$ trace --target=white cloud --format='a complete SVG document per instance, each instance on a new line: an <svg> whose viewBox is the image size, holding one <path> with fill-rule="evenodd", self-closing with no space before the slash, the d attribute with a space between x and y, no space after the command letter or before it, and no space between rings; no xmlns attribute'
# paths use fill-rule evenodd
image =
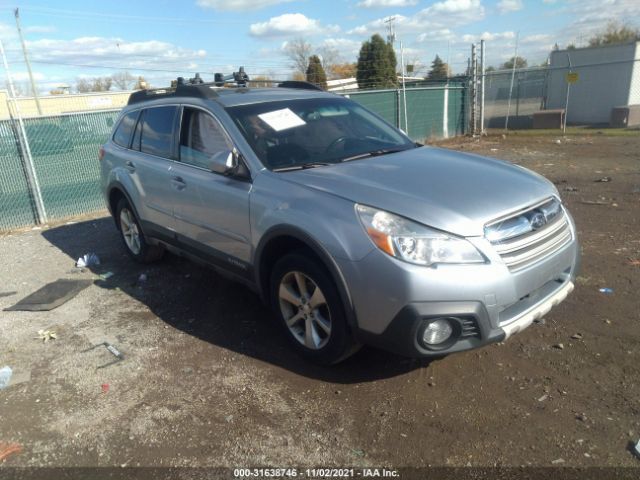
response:
<svg viewBox="0 0 640 480"><path fill-rule="evenodd" d="M216 10L231 11L240 11L255 10L274 5L294 1L292 0L198 0L196 5L206 8L211 8Z"/></svg>
<svg viewBox="0 0 640 480"><path fill-rule="evenodd" d="M326 38L321 44L321 48L337 51L342 58L351 59L357 56L363 43L355 40L343 38Z"/></svg>
<svg viewBox="0 0 640 480"><path fill-rule="evenodd" d="M454 33L448 28L443 29L435 29L418 35L417 40L418 42L441 41L452 41L455 37Z"/></svg>
<svg viewBox="0 0 640 480"><path fill-rule="evenodd" d="M500 0L497 5L499 12L504 14L505 13L518 11L523 9L524 7L522 0Z"/></svg>
<svg viewBox="0 0 640 480"><path fill-rule="evenodd" d="M444 0L435 3L411 16L395 15L395 24L397 34L423 32L427 29L434 29L453 28L480 20L484 17L485 10L480 0ZM364 25L358 26L346 33L363 36L364 35L379 32L384 32L386 28L385 18L381 18Z"/></svg>
<svg viewBox="0 0 640 480"><path fill-rule="evenodd" d="M121 38L95 37L81 37L71 40L44 39L27 42L31 58L34 63L43 62L57 64L99 65L107 67L118 68L142 69L146 68L159 69L193 70L195 66L207 56L207 52L202 49L195 50L179 47L167 42L155 40L132 42L128 42Z"/></svg>
<svg viewBox="0 0 640 480"><path fill-rule="evenodd" d="M249 30L251 35L258 37L272 37L302 34L309 35L327 32L335 32L339 31L339 27L334 25L322 26L318 20L311 19L300 13L290 13L270 18L268 21L256 23L251 25Z"/></svg>
<svg viewBox="0 0 640 480"><path fill-rule="evenodd" d="M356 5L363 8L374 8L397 7L403 7L416 5L419 2L416 0L363 0Z"/></svg>
<svg viewBox="0 0 640 480"><path fill-rule="evenodd" d="M462 41L465 43L475 43L480 40L484 40L488 42L493 41L497 41L510 40L515 38L516 34L512 31L507 31L503 32L484 32L480 35L476 35L466 34L462 36Z"/></svg>

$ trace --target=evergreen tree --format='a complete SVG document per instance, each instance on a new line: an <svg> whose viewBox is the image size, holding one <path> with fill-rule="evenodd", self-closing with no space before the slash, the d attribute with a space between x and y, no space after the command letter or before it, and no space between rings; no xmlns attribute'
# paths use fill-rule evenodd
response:
<svg viewBox="0 0 640 480"><path fill-rule="evenodd" d="M316 55L312 55L309 59L309 63L306 72L306 81L314 84L325 90L327 89L327 81L326 74L322 66L320 58Z"/></svg>
<svg viewBox="0 0 640 480"><path fill-rule="evenodd" d="M395 53L391 44L384 41L380 35L376 34L362 44L358 59L356 73L356 78L358 82L359 88L386 88L397 86L396 63Z"/></svg>
<svg viewBox="0 0 640 480"><path fill-rule="evenodd" d="M446 80L449 75L449 67L437 54L432 63L432 67L428 74L428 79L437 81Z"/></svg>

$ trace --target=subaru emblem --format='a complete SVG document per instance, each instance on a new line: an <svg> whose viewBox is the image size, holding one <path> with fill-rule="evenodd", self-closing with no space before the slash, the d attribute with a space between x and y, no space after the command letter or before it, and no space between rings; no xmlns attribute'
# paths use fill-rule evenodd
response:
<svg viewBox="0 0 640 480"><path fill-rule="evenodd" d="M533 214L530 219L530 224L533 230L536 230L541 228L547 223L546 218L543 213L538 212L538 213Z"/></svg>

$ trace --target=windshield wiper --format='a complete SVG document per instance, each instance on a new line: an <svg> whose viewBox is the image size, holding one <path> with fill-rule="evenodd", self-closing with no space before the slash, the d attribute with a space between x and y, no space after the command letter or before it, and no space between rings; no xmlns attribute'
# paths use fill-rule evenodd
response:
<svg viewBox="0 0 640 480"><path fill-rule="evenodd" d="M351 156L345 158L339 161L343 163L350 161L357 160L365 158L378 156L393 153L395 153L409 149L405 147L399 147L401 148L396 148L380 149Z"/></svg>
<svg viewBox="0 0 640 480"><path fill-rule="evenodd" d="M332 165L332 163L324 162L308 162L306 163L273 169L272 171L277 172L281 172L306 169L319 167Z"/></svg>

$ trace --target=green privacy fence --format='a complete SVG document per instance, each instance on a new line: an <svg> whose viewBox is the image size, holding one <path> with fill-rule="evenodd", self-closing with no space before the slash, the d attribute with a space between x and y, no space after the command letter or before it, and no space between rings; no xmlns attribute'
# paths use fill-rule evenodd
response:
<svg viewBox="0 0 640 480"><path fill-rule="evenodd" d="M29 143L33 165L38 181L46 215L49 220L54 220L104 209L104 202L99 187L98 150L108 137L119 110L112 111L88 112L24 119L24 130ZM12 120L1 120L0 125L0 231L34 224L37 220L35 192L35 185L31 185L20 143L19 122Z"/></svg>
<svg viewBox="0 0 640 480"><path fill-rule="evenodd" d="M14 120L0 120L0 231L37 224L36 194L40 192L47 220L56 220L101 210L106 208L99 187L98 149L107 139L120 110L103 111L83 112L24 119L24 126L39 187L29 181L29 163L21 145L19 123ZM465 134L466 116L465 88L456 84L449 86L408 88L406 94L408 124L407 132L415 141ZM351 99L376 112L391 124L405 128L404 95L401 90L382 90L378 91L362 91L346 94Z"/></svg>
<svg viewBox="0 0 640 480"><path fill-rule="evenodd" d="M466 130L466 88L460 84L450 84L437 86L407 88L406 90L392 90L362 91L344 94L351 99L376 112L390 123L406 130L408 135L414 140L419 141L435 138L444 138L464 134ZM405 94L406 96L406 109L408 122L405 121Z"/></svg>

